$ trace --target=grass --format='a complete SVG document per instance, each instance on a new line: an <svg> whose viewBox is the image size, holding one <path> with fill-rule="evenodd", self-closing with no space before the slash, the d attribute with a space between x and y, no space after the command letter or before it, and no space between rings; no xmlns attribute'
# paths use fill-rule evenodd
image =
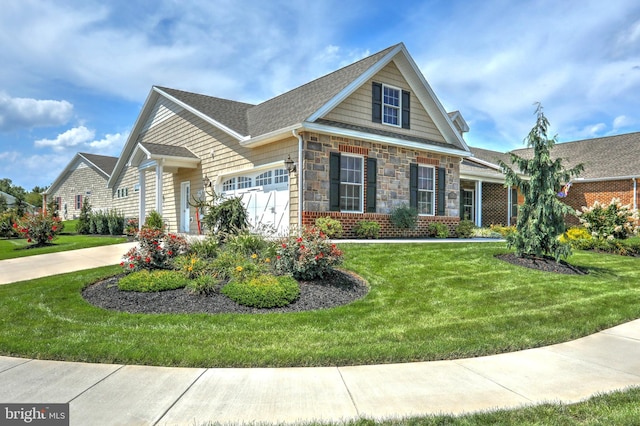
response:
<svg viewBox="0 0 640 426"><path fill-rule="evenodd" d="M103 236L89 235L81 235L75 234L77 220L63 221L65 227L62 233L55 239L51 245L36 248L31 246L26 239L0 239L0 260L30 256L92 247L122 243L127 241L126 237Z"/></svg>
<svg viewBox="0 0 640 426"><path fill-rule="evenodd" d="M640 293L638 289L640 259L577 251L568 261L591 271L587 276L559 275L525 269L495 259L493 255L506 252L503 243L461 244L434 244L344 245L346 266L369 281L371 289L367 297L350 305L322 311L282 314L162 314L158 315L130 314L102 310L85 302L80 293L84 286L120 271L120 267L108 267L0 286L0 354L36 358L113 363L203 367L321 366L440 360L486 355L546 345L571 340L640 317Z"/></svg>
<svg viewBox="0 0 640 426"><path fill-rule="evenodd" d="M637 425L640 418L640 388L633 388L625 390L597 396L576 404L546 404L511 410L502 410L463 415L461 416L441 415L407 418L396 420L376 421L365 419L340 423L306 423L307 426L327 426L331 425L354 426L370 426L374 425L389 426L471 426L498 425L527 425L531 426L580 425L584 426L609 425Z"/></svg>

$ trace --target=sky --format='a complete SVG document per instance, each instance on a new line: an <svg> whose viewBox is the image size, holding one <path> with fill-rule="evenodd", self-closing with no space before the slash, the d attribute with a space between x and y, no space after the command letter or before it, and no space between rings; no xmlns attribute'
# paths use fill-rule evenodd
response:
<svg viewBox="0 0 640 426"><path fill-rule="evenodd" d="M446 110L459 110L471 129L464 137L470 146L503 151L525 147L523 141L535 121L535 103L540 102L551 125L550 133L561 142L640 131L640 3L636 0L396 0L392 2L373 0L109 0L4 0L0 20L0 176L27 190L50 185L79 151L118 157L153 84L251 103L261 102L402 41Z"/></svg>

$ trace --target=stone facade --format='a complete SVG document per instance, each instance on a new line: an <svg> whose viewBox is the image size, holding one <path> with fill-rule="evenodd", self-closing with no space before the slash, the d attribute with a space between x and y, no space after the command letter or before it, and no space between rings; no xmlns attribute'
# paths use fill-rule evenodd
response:
<svg viewBox="0 0 640 426"><path fill-rule="evenodd" d="M428 223L436 221L446 223L452 231L459 221L459 168L460 158L431 152L364 141L329 135L305 132L303 136L304 142L303 187L303 225L314 224L316 217L329 216L340 219L345 229L346 236L353 236L350 229L358 220L375 220L381 224L382 230L381 236L388 237L415 236L425 236ZM366 158L376 158L377 164L376 213L351 213L329 212L329 161L331 152L336 152L360 155ZM419 225L415 232L408 234L393 228L390 222L390 213L396 208L404 204L408 205L410 200L409 178L410 164L414 163L446 168L445 203L445 216L421 216ZM434 211L438 212L437 199L437 192L434 197L436 204ZM435 188L438 188L437 173L435 173ZM364 161L364 176L368 175ZM364 191L364 206L368 194Z"/></svg>

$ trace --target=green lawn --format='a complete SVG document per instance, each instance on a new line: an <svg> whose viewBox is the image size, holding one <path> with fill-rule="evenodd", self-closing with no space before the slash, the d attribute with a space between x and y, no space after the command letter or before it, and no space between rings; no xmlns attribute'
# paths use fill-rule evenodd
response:
<svg viewBox="0 0 640 426"><path fill-rule="evenodd" d="M63 222L65 227L62 233L53 241L53 244L44 247L32 248L26 239L0 239L0 260L23 257L41 254L58 252L121 243L128 241L126 237L101 236L93 235L81 235L75 234L77 220Z"/></svg>
<svg viewBox="0 0 640 426"><path fill-rule="evenodd" d="M497 425L539 426L566 425L598 426L621 425L639 425L640 413L640 388L633 388L627 390L593 397L586 401L571 405L552 403L511 410L503 410L465 415L461 416L443 415L407 418L399 420L392 420L376 422L369 420L362 420L340 423L311 423L307 425L319 425L371 426L375 425L386 426L474 426Z"/></svg>
<svg viewBox="0 0 640 426"><path fill-rule="evenodd" d="M100 278L120 272L120 267L109 267L34 280L0 287L0 353L4 355L94 362L203 367L318 366L422 361L479 356L541 346L570 340L640 317L640 259L578 251L569 261L591 271L587 276L569 276L535 271L508 264L494 258L494 254L507 252L503 243L445 244L379 244L343 245L346 259L345 266L368 280L372 289L367 297L350 305L323 311L286 314L148 315L111 312L91 306L81 298L80 289Z"/></svg>

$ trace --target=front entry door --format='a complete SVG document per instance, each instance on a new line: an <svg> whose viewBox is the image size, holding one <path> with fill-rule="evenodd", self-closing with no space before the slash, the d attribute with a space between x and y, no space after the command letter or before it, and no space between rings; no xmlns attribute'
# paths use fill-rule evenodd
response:
<svg viewBox="0 0 640 426"><path fill-rule="evenodd" d="M189 203L190 199L190 182L186 181L181 183L181 195L180 200L181 204L180 211L180 232L188 233L190 226L190 207Z"/></svg>
<svg viewBox="0 0 640 426"><path fill-rule="evenodd" d="M463 189L462 200L462 219L465 220L475 221L475 191L467 189Z"/></svg>

